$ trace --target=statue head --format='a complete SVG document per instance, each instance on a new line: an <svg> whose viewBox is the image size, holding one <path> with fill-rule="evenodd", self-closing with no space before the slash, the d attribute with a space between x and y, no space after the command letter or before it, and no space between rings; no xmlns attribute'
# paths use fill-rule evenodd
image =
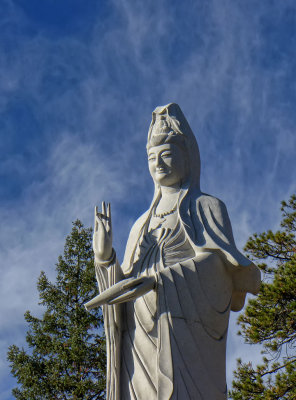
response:
<svg viewBox="0 0 296 400"><path fill-rule="evenodd" d="M185 186L199 186L200 164L199 149L194 135L186 119L179 106L174 103L167 104L169 105L157 107L152 114L152 121L148 133L147 148L149 165L149 169L156 186L170 186L174 185Z"/></svg>
<svg viewBox="0 0 296 400"><path fill-rule="evenodd" d="M182 147L170 142L165 142L148 148L148 164L150 173L156 185L174 187L181 187L184 182L186 182L188 175L188 164L185 149Z"/></svg>

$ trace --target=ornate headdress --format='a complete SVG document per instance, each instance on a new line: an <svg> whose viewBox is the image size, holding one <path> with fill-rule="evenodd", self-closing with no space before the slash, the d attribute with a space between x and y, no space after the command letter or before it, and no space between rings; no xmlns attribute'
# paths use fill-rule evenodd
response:
<svg viewBox="0 0 296 400"><path fill-rule="evenodd" d="M149 130L148 135L147 146L148 148L159 144L164 143L176 141L184 141L185 137L180 127L182 118L185 119L185 117L177 114L183 113L182 112L178 105L172 102L170 105L157 107L154 111L152 115L152 121Z"/></svg>
<svg viewBox="0 0 296 400"><path fill-rule="evenodd" d="M200 160L199 151L196 139L179 105L175 103L171 103L164 106L160 106L155 109L152 114L152 120L149 128L147 142L147 149L154 146L165 143L174 143L180 146L181 145L186 150L188 157L191 178L190 180L193 185L199 188L200 166Z"/></svg>

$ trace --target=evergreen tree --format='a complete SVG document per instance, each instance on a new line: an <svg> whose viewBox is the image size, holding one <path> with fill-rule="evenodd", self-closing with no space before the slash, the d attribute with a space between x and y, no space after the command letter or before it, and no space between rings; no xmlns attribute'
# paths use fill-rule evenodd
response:
<svg viewBox="0 0 296 400"><path fill-rule="evenodd" d="M233 388L230 393L230 397L235 400L271 400L278 399L289 400L296 399L296 353L295 349L296 331L296 240L295 236L296 228L296 196L292 195L288 203L282 202L282 209L283 218L281 224L281 230L276 232L268 231L259 235L254 234L247 243L245 249L254 260L261 260L259 266L265 277L258 297L250 300L243 314L239 317L238 322L241 327L241 333L248 344L262 344L264 357L261 365L253 366L251 362L247 363L238 360L238 365L234 375ZM268 260L268 265L261 261Z"/></svg>
<svg viewBox="0 0 296 400"><path fill-rule="evenodd" d="M45 311L41 319L32 316L28 310L24 315L29 327L26 338L29 348L28 352L13 345L9 347L8 358L10 362L12 374L17 378L18 387L12 390L16 399L24 400L69 399L105 399L105 343L102 326L102 315L100 309L93 310L90 314L84 310L83 304L97 294L94 267L92 244L92 230L84 228L81 222L77 220L73 225L72 233L65 239L64 256L60 257L56 266L57 276L55 283L51 283L42 271L37 284L40 299Z"/></svg>

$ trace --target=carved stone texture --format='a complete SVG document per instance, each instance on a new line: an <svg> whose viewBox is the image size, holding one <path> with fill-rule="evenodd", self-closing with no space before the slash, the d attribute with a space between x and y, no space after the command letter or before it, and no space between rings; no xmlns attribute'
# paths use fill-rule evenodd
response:
<svg viewBox="0 0 296 400"><path fill-rule="evenodd" d="M112 246L111 209L103 203L101 212L95 211L94 247L96 263L96 274L101 294L86 304L87 310L102 304L104 317L107 345L107 399L165 400L169 399L190 400L225 400L227 396L225 369L226 342L230 309L237 312L243 307L247 291L256 295L260 285L260 273L257 267L237 249L233 238L231 225L225 205L218 199L200 191L200 159L198 146L194 135L179 106L172 103L154 110L148 134L147 147L149 170L155 184L155 189L150 208L136 221L130 233L123 262L120 267Z"/></svg>

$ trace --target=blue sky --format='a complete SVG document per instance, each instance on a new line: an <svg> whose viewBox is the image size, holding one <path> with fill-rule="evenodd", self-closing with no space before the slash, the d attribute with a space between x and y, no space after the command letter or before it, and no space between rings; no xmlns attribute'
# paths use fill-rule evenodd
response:
<svg viewBox="0 0 296 400"><path fill-rule="evenodd" d="M240 250L251 233L278 228L280 219L279 202L296 192L295 176L296 122L295 104L296 96L296 1L248 0L160 0L156 1L124 0L2 0L0 14L0 153L0 216L1 220L0 243L1 274L0 289L0 395L3 400L12 399L10 392L15 383L5 360L8 344L24 345L25 326L23 315L28 308L36 315L40 315L36 282L42 269L54 280L57 257L63 250L65 235L71 231L71 222L79 217L89 227L93 221L93 207L103 200L111 201L113 208L114 245L121 260L130 226L151 202L153 188L147 167L145 144L152 111L156 106L176 102L181 106L197 138L200 147L202 167L201 189L221 199L227 204L237 244ZM230 383L236 357L256 362L261 358L258 349L244 345L236 333L235 318L233 314L228 341L228 383Z"/></svg>

